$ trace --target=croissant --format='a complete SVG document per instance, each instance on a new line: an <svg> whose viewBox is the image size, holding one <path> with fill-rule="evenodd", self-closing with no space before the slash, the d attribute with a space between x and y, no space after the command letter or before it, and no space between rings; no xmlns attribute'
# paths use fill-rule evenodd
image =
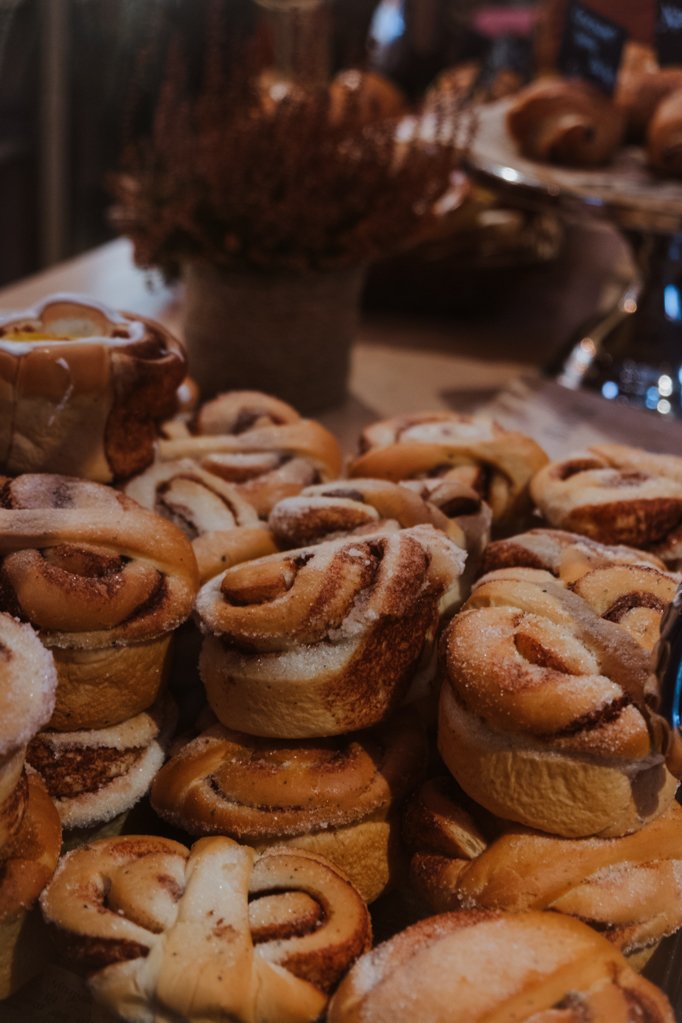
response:
<svg viewBox="0 0 682 1023"><path fill-rule="evenodd" d="M32 309L0 317L0 469L10 474L49 471L75 475L102 482L126 478L151 463L158 422L172 414L176 403L175 393L185 373L185 355L180 343L158 324L73 296L51 296Z"/></svg>
<svg viewBox="0 0 682 1023"><path fill-rule="evenodd" d="M593 445L587 450L562 461L550 463L537 473L531 483L532 496L545 519L553 526L583 534L605 544L625 544L646 550L662 559L672 569L682 568L682 458L670 455L659 455L629 446L609 443Z"/></svg>
<svg viewBox="0 0 682 1023"><path fill-rule="evenodd" d="M40 971L47 957L47 951L35 917L31 911L56 868L61 845L61 828L58 814L38 774L28 767L26 775L26 801L20 827L0 852L0 1001L8 997Z"/></svg>
<svg viewBox="0 0 682 1023"><path fill-rule="evenodd" d="M667 175L677 177L682 176L682 71L680 71L680 80L678 88L661 101L657 107L648 127L646 140L648 161L653 168Z"/></svg>
<svg viewBox="0 0 682 1023"><path fill-rule="evenodd" d="M449 606L463 568L465 554L449 538L429 525L335 540L238 565L204 585L197 598L196 610L204 637L199 669L212 709L222 724L249 734L282 738L300 738L340 734L379 723L401 700L429 640L433 640L441 606Z"/></svg>
<svg viewBox="0 0 682 1023"><path fill-rule="evenodd" d="M192 835L224 834L258 849L279 843L321 854L345 872L366 901L373 901L385 890L399 866L398 804L417 781L426 759L424 736L418 722L407 713L371 731L330 739L279 742L254 738L215 725L182 748L160 771L152 785L151 802L159 816Z"/></svg>
<svg viewBox="0 0 682 1023"><path fill-rule="evenodd" d="M27 789L24 769L26 746L36 733L50 720L54 707L57 679L53 658L40 642L32 628L5 614L0 614L0 872L10 842L21 826L26 807Z"/></svg>
<svg viewBox="0 0 682 1023"><path fill-rule="evenodd" d="M553 909L591 923L639 968L644 964L662 938L682 927L682 808L674 802L662 815L633 834L619 838L566 839L516 827L500 821L482 831L461 806L446 779L436 779L424 785L406 812L406 833L415 852L411 861L411 880L435 913L462 908L489 908L515 912L530 909Z"/></svg>
<svg viewBox="0 0 682 1023"><path fill-rule="evenodd" d="M673 1023L675 1017L665 995L649 982L638 976L613 945L582 922L557 913L531 911L515 914L477 910L438 915L416 923L363 956L345 978L331 1001L327 1023L443 1023L498 1023L637 1023L645 1018L649 1023Z"/></svg>
<svg viewBox="0 0 682 1023"><path fill-rule="evenodd" d="M25 474L14 479L0 478L0 607L29 622L38 630L41 640L54 654L59 680L56 707L49 727L67 731L107 727L127 719L152 705L162 685L172 631L190 614L198 584L196 561L190 545L177 528L111 488L65 476Z"/></svg>
<svg viewBox="0 0 682 1023"><path fill-rule="evenodd" d="M521 90L516 96L507 116L508 131L525 157L533 160L577 167L593 167L605 164L612 158L624 138L625 118L621 109L597 89L584 81L557 79L540 79Z"/></svg>
<svg viewBox="0 0 682 1023"><path fill-rule="evenodd" d="M144 507L152 510L175 523L192 542L199 570L202 583L234 564L273 553L276 549L271 533L261 522L253 506L242 497L237 487L206 471L189 458L176 461L158 462L126 484L124 492Z"/></svg>
<svg viewBox="0 0 682 1023"><path fill-rule="evenodd" d="M528 484L533 474L547 462L547 456L532 439L522 434L507 431L494 422L483 418L443 412L426 412L394 417L368 426L360 436L358 456L349 465L350 477L375 477L396 481L456 480L475 490L491 508L494 529L504 532L522 526L531 512Z"/></svg>
<svg viewBox="0 0 682 1023"><path fill-rule="evenodd" d="M226 393L201 407L192 433L180 419L164 424L165 438L159 443L159 456L163 461L190 458L212 473L235 485L242 496L255 507L259 516L266 517L278 500L297 493L305 486L338 477L341 469L341 453L337 440L315 420L302 419L292 407L276 399L258 392L237 391Z"/></svg>
<svg viewBox="0 0 682 1023"><path fill-rule="evenodd" d="M127 836L93 843L65 855L41 901L44 917L53 929L71 964L87 974L89 988L96 1000L124 1021L154 1020L160 1023L203 1023L207 1020L232 1020L236 1023L313 1023L323 1012L329 994L354 960L372 941L367 908L346 878L322 858L300 851L274 849L259 854L224 837L202 839L189 850L176 842L154 836Z"/></svg>
<svg viewBox="0 0 682 1023"><path fill-rule="evenodd" d="M674 797L677 781L664 762L671 745L668 726L650 710L656 694L650 651L622 625L591 608L589 601L542 569L508 568L489 573L476 586L464 609L449 625L444 640L444 675L439 716L439 748L444 761L465 792L492 812L525 825L567 837L597 836L612 837L632 832L664 811ZM612 591L606 602L612 607L617 598ZM671 770L680 770L671 755Z"/></svg>

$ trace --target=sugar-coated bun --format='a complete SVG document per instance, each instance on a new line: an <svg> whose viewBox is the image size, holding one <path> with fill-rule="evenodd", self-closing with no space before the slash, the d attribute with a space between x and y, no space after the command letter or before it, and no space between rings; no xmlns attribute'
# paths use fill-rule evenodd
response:
<svg viewBox="0 0 682 1023"><path fill-rule="evenodd" d="M172 414L176 407L176 390L185 373L184 348L163 327L143 318L116 311L85 297L55 294L32 309L0 316L0 470L13 475L24 472L58 472L107 483L137 473L152 461L158 422Z"/></svg>
<svg viewBox="0 0 682 1023"><path fill-rule="evenodd" d="M642 1018L653 1023L674 1023L674 1014L663 992L636 974L612 944L583 923L557 913L526 912L512 915L489 911L472 910L441 915L420 921L360 958L334 996L328 1014L329 1023L473 1023L572 1023L638 1023Z"/></svg>

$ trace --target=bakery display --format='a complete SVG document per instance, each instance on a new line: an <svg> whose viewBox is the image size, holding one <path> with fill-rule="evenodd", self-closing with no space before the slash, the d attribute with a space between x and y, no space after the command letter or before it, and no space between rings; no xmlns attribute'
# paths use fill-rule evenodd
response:
<svg viewBox="0 0 682 1023"><path fill-rule="evenodd" d="M371 932L367 908L346 878L323 859L306 852L276 849L259 854L224 837L201 839L190 850L176 842L153 836L127 836L93 843L65 855L41 901L43 913L74 966L86 974L89 988L96 1000L123 1020L189 1021L228 1019L244 1023L268 1023L275 1020L312 1023L322 1015L329 995L354 960L370 946Z"/></svg>
<svg viewBox="0 0 682 1023"><path fill-rule="evenodd" d="M675 802L659 817L633 834L619 838L566 839L488 819L469 804L469 813L447 779L439 778L426 783L412 802L406 815L406 832L414 851L410 866L412 883L435 913L462 908L494 909L515 912L531 909L552 909L578 918L594 926L629 958L630 963L640 969L663 938L682 927L682 808Z"/></svg>
<svg viewBox="0 0 682 1023"><path fill-rule="evenodd" d="M276 547L269 529L261 522L255 509L241 494L237 486L204 469L189 458L176 461L158 462L126 484L124 492L143 506L174 522L192 542L202 583L236 563L276 552Z"/></svg>
<svg viewBox="0 0 682 1023"><path fill-rule="evenodd" d="M182 345L159 324L111 309L90 299L68 295L53 295L29 310L0 315L0 469L10 474L45 471L74 475L101 482L126 478L152 462L157 423L173 414L176 407L175 393L185 374L185 357Z"/></svg>
<svg viewBox="0 0 682 1023"><path fill-rule="evenodd" d="M399 705L429 642L434 639L440 612L457 598L466 554L443 533L426 524L395 532L382 532L334 540L237 565L204 585L196 598L196 612L204 637L199 668L213 712L225 726L254 735L293 738L336 735L377 724Z"/></svg>
<svg viewBox="0 0 682 1023"><path fill-rule="evenodd" d="M172 420L164 425L165 438L158 445L158 456L162 461L190 458L203 468L235 485L242 496L255 507L259 516L266 517L278 500L297 493L306 486L338 477L341 470L341 453L338 443L331 433L316 421L302 418L290 405L262 393L250 391L233 391L219 396L199 408L192 430L182 419Z"/></svg>
<svg viewBox="0 0 682 1023"><path fill-rule="evenodd" d="M527 912L512 915L491 911L470 910L427 918L418 922L363 956L340 986L330 1005L328 1023L410 1023L417 1018L424 1023L485 1023L492 1019L503 1023L580 1023L587 1018L594 1023L636 1023L644 1018L654 1023L673 1023L675 1017L666 998L656 987L636 974L613 945L583 923L557 913Z"/></svg>
<svg viewBox="0 0 682 1023"><path fill-rule="evenodd" d="M395 481L435 479L459 481L474 489L492 509L494 531L503 532L524 527L531 511L528 487L530 479L548 460L542 448L532 439L520 433L508 431L489 419L444 412L427 412L399 416L373 424L364 430L359 441L359 453L349 464L349 476L376 477Z"/></svg>
<svg viewBox="0 0 682 1023"><path fill-rule="evenodd" d="M444 661L439 720L439 751L450 771L465 791L493 813L529 826L567 837L597 835L612 837L632 832L664 811L673 799L678 781L665 764L669 741L667 725L650 710L656 698L650 651L618 621L605 618L585 598L545 570L521 567L496 570L480 579L463 611L449 624L444 639ZM608 603L618 598L611 592Z"/></svg>
<svg viewBox="0 0 682 1023"><path fill-rule="evenodd" d="M572 167L598 167L610 161L623 140L625 133L625 117L621 109L597 88L589 83L575 79L548 78L535 81L516 94L507 114L507 129L524 156L533 160L560 164Z"/></svg>
<svg viewBox="0 0 682 1023"><path fill-rule="evenodd" d="M105 727L122 722L149 707L156 699L164 681L172 632L189 616L198 584L197 565L190 544L175 526L141 507L124 495L102 485L53 474L28 474L0 480L0 608L28 621L38 630L42 642L53 652L59 678L56 707L49 726L65 731Z"/></svg>
<svg viewBox="0 0 682 1023"><path fill-rule="evenodd" d="M562 461L551 463L539 471L531 483L532 496L543 516L551 525L585 535L606 544L625 544L646 550L662 559L672 569L682 568L682 459L672 455L659 455L626 445L601 443Z"/></svg>
<svg viewBox="0 0 682 1023"><path fill-rule="evenodd" d="M367 902L375 900L394 879L401 865L399 811L402 800L422 776L426 758L425 736L419 722L411 715L403 714L372 730L329 739L286 741L258 739L214 725L179 750L157 775L151 790L151 804L161 817L192 835L223 834L259 850L275 844L320 854L344 871Z"/></svg>

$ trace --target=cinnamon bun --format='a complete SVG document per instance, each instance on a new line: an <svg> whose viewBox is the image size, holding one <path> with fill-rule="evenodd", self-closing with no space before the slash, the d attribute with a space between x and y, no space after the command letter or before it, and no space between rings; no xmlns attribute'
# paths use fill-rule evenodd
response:
<svg viewBox="0 0 682 1023"><path fill-rule="evenodd" d="M628 1023L674 1023L674 1014L664 993L635 973L615 947L585 924L557 913L531 911L517 914L478 910L470 910L427 918L401 932L362 957L341 984L330 1004L328 1023L442 1023L486 1023L493 1020L508 1023Z"/></svg>
<svg viewBox="0 0 682 1023"><path fill-rule="evenodd" d="M379 723L400 703L428 642L434 638L441 606L447 606L457 592L465 555L449 538L429 525L335 540L238 565L204 585L197 598L196 611L205 636L200 661L200 671L212 710L224 725L249 734L282 738L301 738L342 734Z"/></svg>
<svg viewBox="0 0 682 1023"><path fill-rule="evenodd" d="M507 115L507 128L523 155L531 160L561 164L574 167L595 167L609 162L622 142L625 130L625 118L622 109L595 87L583 81L551 78L536 80L517 94Z"/></svg>
<svg viewBox="0 0 682 1023"><path fill-rule="evenodd" d="M64 476L28 474L12 479L0 478L0 607L31 623L54 656L59 679L56 707L49 727L67 731L106 727L128 719L153 704L162 685L172 632L189 616L198 584L197 565L190 544L176 527L109 487Z"/></svg>
<svg viewBox="0 0 682 1023"><path fill-rule="evenodd" d="M190 458L208 471L235 485L242 496L255 507L260 517L266 517L278 500L297 493L306 486L336 478L341 471L341 453L337 440L315 420L303 419L290 405L259 392L234 391L222 395L200 407L193 433L180 419L164 424L165 438L159 444L158 453L162 461Z"/></svg>
<svg viewBox="0 0 682 1023"><path fill-rule="evenodd" d="M500 533L524 526L531 510L528 486L530 479L547 461L547 456L535 441L523 434L507 431L494 422L483 418L444 412L427 412L394 417L371 425L362 433L359 444L360 453L349 464L350 477L376 477L396 481L456 480L475 490L492 509L493 527Z"/></svg>
<svg viewBox="0 0 682 1023"><path fill-rule="evenodd" d="M241 1023L268 1023L275 1020L312 1023L323 1013L329 995L354 960L370 946L371 934L368 911L350 882L322 858L299 850L275 849L259 854L224 837L202 838L189 850L176 842L154 836L127 836L93 843L65 855L41 901L43 913L72 965L86 973L90 990L97 1001L123 1020L185 1021L199 1023L209 1019L229 1019Z"/></svg>
<svg viewBox="0 0 682 1023"><path fill-rule="evenodd" d="M214 725L175 754L154 779L151 794L152 805L162 818L193 835L224 834L260 850L275 843L319 853L343 870L367 902L375 900L396 876L400 863L398 809L404 796L413 788L424 767L426 756L424 734L413 716L404 714L373 730L337 738L283 742L254 738Z"/></svg>
<svg viewBox="0 0 682 1023"><path fill-rule="evenodd" d="M638 448L612 443L601 443L562 461L552 462L540 470L530 483L532 496L546 520L553 526L583 534L606 544L624 544L643 549L659 557L672 569L682 568L682 458L670 455L658 455Z"/></svg>
<svg viewBox="0 0 682 1023"><path fill-rule="evenodd" d="M152 462L158 423L172 414L176 406L176 390L185 375L185 355L180 343L160 325L136 316L114 311L89 299L64 294L48 297L33 309L0 316L0 469L13 475L25 472L53 471L103 482L126 478Z"/></svg>

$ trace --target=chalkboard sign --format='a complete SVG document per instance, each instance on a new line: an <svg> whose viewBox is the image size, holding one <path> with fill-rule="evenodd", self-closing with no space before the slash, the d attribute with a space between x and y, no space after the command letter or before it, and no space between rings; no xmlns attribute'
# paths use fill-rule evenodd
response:
<svg viewBox="0 0 682 1023"><path fill-rule="evenodd" d="M659 0L657 14L655 34L657 55L661 66L677 64L682 66L682 0Z"/></svg>
<svg viewBox="0 0 682 1023"><path fill-rule="evenodd" d="M608 94L612 94L615 87L626 35L624 29L603 15L574 0L567 8L565 29L559 59L559 68L567 77L577 77L588 80Z"/></svg>

